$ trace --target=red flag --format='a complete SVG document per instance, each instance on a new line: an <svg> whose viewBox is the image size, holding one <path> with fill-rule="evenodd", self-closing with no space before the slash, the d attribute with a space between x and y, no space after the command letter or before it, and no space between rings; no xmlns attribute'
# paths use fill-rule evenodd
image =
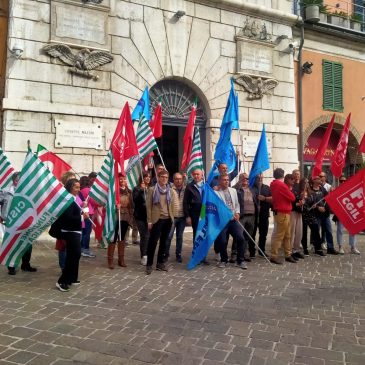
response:
<svg viewBox="0 0 365 365"><path fill-rule="evenodd" d="M193 105L189 118L185 132L183 140L184 142L184 150L181 164L181 168L182 170L186 168L189 162L193 143L193 139L194 127L196 116L196 107L197 106Z"/></svg>
<svg viewBox="0 0 365 365"><path fill-rule="evenodd" d="M326 196L325 199L336 216L349 232L354 235L365 229L365 198L364 194L365 184L365 167L352 177Z"/></svg>
<svg viewBox="0 0 365 365"><path fill-rule="evenodd" d="M118 162L121 172L125 174L124 165L124 161L127 160L133 156L138 155L137 145L129 107L128 102L126 102L120 117L113 137L111 142L111 146L114 160Z"/></svg>
<svg viewBox="0 0 365 365"><path fill-rule="evenodd" d="M348 143L349 133L349 129L351 116L351 112L347 118L340 137L331 165L331 170L334 176L338 178L342 175L342 171L346 161L346 155Z"/></svg>
<svg viewBox="0 0 365 365"><path fill-rule="evenodd" d="M53 152L49 151L44 147L42 145L38 145L37 153L38 157L53 174L58 180L61 180L62 175L66 172L73 169L70 165L55 154Z"/></svg>
<svg viewBox="0 0 365 365"><path fill-rule="evenodd" d="M332 131L335 118L335 113L332 117L330 122L327 128L321 144L317 151L315 158L315 164L312 171L312 177L320 175L322 171L322 164L326 149L327 149L328 144Z"/></svg>
<svg viewBox="0 0 365 365"><path fill-rule="evenodd" d="M162 135L162 111L161 102L159 102L154 111L153 117L151 121L150 122L150 127L153 133L153 136L156 138L160 138Z"/></svg>
<svg viewBox="0 0 365 365"><path fill-rule="evenodd" d="M360 143L359 148L359 152L365 153L365 132Z"/></svg>

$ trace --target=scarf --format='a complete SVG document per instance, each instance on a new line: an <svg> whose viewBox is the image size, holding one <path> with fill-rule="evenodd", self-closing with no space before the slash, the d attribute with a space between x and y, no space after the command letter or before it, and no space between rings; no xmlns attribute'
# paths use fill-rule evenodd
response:
<svg viewBox="0 0 365 365"><path fill-rule="evenodd" d="M171 200L171 194L169 184L168 186L167 184L165 188L160 187L158 183L157 183L154 190L153 195L153 204L155 205L159 203L160 203L160 195L162 194L166 194L166 200L168 205L170 204Z"/></svg>

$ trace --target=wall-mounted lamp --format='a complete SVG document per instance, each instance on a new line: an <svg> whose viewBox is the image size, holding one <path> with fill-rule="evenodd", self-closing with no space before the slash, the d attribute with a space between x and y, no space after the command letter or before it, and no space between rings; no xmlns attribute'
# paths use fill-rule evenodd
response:
<svg viewBox="0 0 365 365"><path fill-rule="evenodd" d="M306 61L308 62L305 62L302 66L302 72L305 74L311 74L312 72L312 68L313 64L314 63Z"/></svg>
<svg viewBox="0 0 365 365"><path fill-rule="evenodd" d="M182 17L186 14L185 11L178 10L174 15L174 16L176 19L180 19Z"/></svg>
<svg viewBox="0 0 365 365"><path fill-rule="evenodd" d="M9 49L10 53L16 58L18 59L22 56L23 52L23 47L22 47L18 44L13 44L15 45L11 48L13 49Z"/></svg>

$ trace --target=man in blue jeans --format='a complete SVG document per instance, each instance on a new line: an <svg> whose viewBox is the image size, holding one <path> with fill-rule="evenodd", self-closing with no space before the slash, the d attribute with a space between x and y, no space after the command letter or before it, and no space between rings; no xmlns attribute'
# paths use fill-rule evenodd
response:
<svg viewBox="0 0 365 365"><path fill-rule="evenodd" d="M176 228L176 262L181 263L182 259L181 252L182 254L183 236L186 224L186 220L184 215L183 204L185 189L183 175L180 173L175 173L173 177L173 184L172 188L175 192L177 197L174 208L174 219L173 223L166 245L166 251L165 260L167 261L171 244L171 242Z"/></svg>

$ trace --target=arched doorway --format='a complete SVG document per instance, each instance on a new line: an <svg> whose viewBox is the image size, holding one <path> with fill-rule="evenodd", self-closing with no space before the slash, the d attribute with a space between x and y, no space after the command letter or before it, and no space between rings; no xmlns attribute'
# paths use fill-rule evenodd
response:
<svg viewBox="0 0 365 365"><path fill-rule="evenodd" d="M304 147L304 170L305 176L311 176L311 170L314 164L316 154L323 140L324 135L329 123L325 123L316 127L309 135ZM333 175L330 169L331 162L336 150L343 127L342 123L334 123L333 129L330 138L323 161L323 170L327 175L330 185L334 183ZM359 143L350 129L348 144L346 159L346 164L342 172L347 176L353 175L358 165L362 163L362 157L361 153L358 153Z"/></svg>
<svg viewBox="0 0 365 365"><path fill-rule="evenodd" d="M179 171L184 147L183 144L183 138L193 103L197 96L197 93L183 82L173 79L166 79L158 82L151 88L150 93L151 114L160 100L161 101L163 118L163 133L161 138L156 140L164 160L167 169L172 173ZM205 132L205 128L207 117L205 109L198 97L197 104L197 110L195 126L199 128L201 140L204 162L205 164L205 147L206 143Z"/></svg>

